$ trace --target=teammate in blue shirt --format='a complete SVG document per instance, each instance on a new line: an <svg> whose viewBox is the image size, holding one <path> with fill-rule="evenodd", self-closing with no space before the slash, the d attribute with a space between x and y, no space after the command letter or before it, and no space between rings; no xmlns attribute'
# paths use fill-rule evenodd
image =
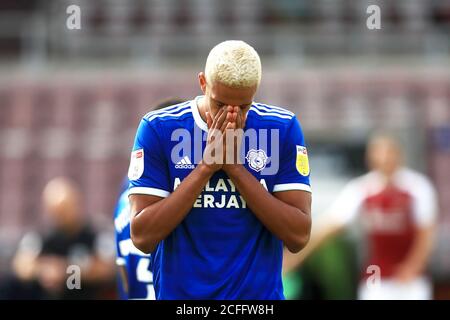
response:
<svg viewBox="0 0 450 320"><path fill-rule="evenodd" d="M293 113L282 108L253 102L261 77L261 63L258 55L252 47L241 41L226 41L211 49L204 72L199 73L199 82L204 95L183 103L149 113L143 117L137 131L128 174L130 180L129 193L131 208L131 238L136 247L151 255L156 299L284 299L281 275L283 244L292 252L297 252L305 246L309 238L311 226L310 210L311 206L310 170L305 142L299 122Z"/></svg>
<svg viewBox="0 0 450 320"><path fill-rule="evenodd" d="M155 300L155 295L153 285L153 276L150 269L150 255L142 252L134 246L130 238L130 207L128 197L128 178L126 184L122 191L117 204L114 216L114 222L116 238L116 249L117 253L116 262L119 268L119 297L122 299L144 299Z"/></svg>
<svg viewBox="0 0 450 320"><path fill-rule="evenodd" d="M150 255L142 252L135 247L132 242L130 236L130 208L128 196L128 190L129 180L125 179L114 213L114 221L116 244L116 263L119 268L118 290L120 299L142 299L155 300L155 294L153 286L153 276L151 270ZM155 106L155 110L182 102L178 99L165 99Z"/></svg>

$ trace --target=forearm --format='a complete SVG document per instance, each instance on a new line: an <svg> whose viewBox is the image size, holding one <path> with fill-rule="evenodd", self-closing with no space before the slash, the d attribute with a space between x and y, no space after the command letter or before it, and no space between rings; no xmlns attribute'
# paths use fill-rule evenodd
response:
<svg viewBox="0 0 450 320"><path fill-rule="evenodd" d="M297 252L303 248L308 241L311 227L311 220L309 212L304 212L298 208L284 202L278 199L267 191L254 176L249 173L243 165L235 165L224 169L235 185L237 189L246 202L248 206L259 220L264 224L267 229L284 242L290 251ZM305 204L308 208L311 204Z"/></svg>
<svg viewBox="0 0 450 320"><path fill-rule="evenodd" d="M300 253L294 254L285 250L284 254L283 265L283 273L287 273L293 270L299 266L315 251L323 244L329 239L337 234L344 227L337 224L332 224L328 225L326 222L322 221L322 222L317 223L317 227L312 228L311 236L310 240L305 247Z"/></svg>
<svg viewBox="0 0 450 320"><path fill-rule="evenodd" d="M171 233L181 222L192 208L193 204L213 173L205 164L199 164L168 197L149 206L136 213L132 219L131 230L131 236L134 244L141 250L145 252L149 252L153 251L157 244Z"/></svg>

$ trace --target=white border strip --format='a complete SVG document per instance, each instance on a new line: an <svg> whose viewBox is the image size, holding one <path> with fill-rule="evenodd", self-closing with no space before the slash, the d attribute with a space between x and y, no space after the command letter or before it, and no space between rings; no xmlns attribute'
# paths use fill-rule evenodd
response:
<svg viewBox="0 0 450 320"><path fill-rule="evenodd" d="M312 193L312 190L310 186L305 184L299 183L289 183L285 184L280 184L274 185L273 190L273 192L277 192L294 190L298 190L310 192Z"/></svg>
<svg viewBox="0 0 450 320"><path fill-rule="evenodd" d="M129 195L134 194L139 194L152 195L162 197L164 198L169 196L170 192L160 189L155 188L141 187L134 187L130 188L128 193Z"/></svg>

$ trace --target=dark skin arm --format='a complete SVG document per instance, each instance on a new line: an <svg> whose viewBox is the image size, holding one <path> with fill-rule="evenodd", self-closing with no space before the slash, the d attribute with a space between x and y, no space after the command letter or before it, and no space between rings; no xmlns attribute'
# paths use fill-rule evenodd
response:
<svg viewBox="0 0 450 320"><path fill-rule="evenodd" d="M183 181L174 192L164 199L155 196L141 195L131 195L130 200L132 213L131 234L133 242L137 248L146 253L152 252L158 243L169 235L185 217L191 209L193 204L214 172L220 169L224 170L232 180L252 211L265 226L284 243L291 252L299 252L308 242L311 226L310 210L311 206L311 194L303 191L289 191L279 192L274 195L270 194L245 168L242 164L211 164L200 163ZM210 115L207 115L208 128L217 128L223 132L227 129L243 128L243 119L238 107L227 106L228 114L224 116L220 111L213 120ZM239 141L235 140L235 150L240 148Z"/></svg>
<svg viewBox="0 0 450 320"><path fill-rule="evenodd" d="M224 164L223 169L234 183L237 189L246 202L248 206L256 216L265 226L270 231L281 240L289 250L294 253L298 252L305 247L309 239L311 228L311 193L297 190L277 192L272 195L267 191L251 173L247 171L245 167L235 161L235 164ZM238 107L234 107L237 114L237 118L235 124L235 128L243 128L245 121L241 111ZM235 155L239 154L240 146L240 141L235 138L234 143Z"/></svg>
<svg viewBox="0 0 450 320"><path fill-rule="evenodd" d="M191 209L198 196L214 172L203 164L199 164L167 198L147 195L130 195L130 201L132 213L131 232L131 237L134 244L137 248L145 253L149 253L153 252L158 243L169 235L182 221Z"/></svg>
<svg viewBox="0 0 450 320"><path fill-rule="evenodd" d="M290 191L278 192L272 195L241 165L233 170L228 170L227 173L252 211L264 225L283 242L289 250L294 253L299 251L305 246L309 239L311 224L310 212L311 202L311 193L301 191ZM167 236L184 218L191 209L193 204L206 183L212 175L208 169L199 165L168 198L162 199L156 196L142 195L131 195L130 199L132 207L132 212L140 212L132 220L131 235L134 243L141 251L149 253L153 251L157 244ZM145 233L145 238L140 235Z"/></svg>
<svg viewBox="0 0 450 320"><path fill-rule="evenodd" d="M432 252L433 246L433 235L435 231L435 226L433 225L426 226L417 228L416 233L415 239L410 249L403 262L398 266L394 276L395 279L401 282L408 282L414 279L419 276L425 270L430 256Z"/></svg>
<svg viewBox="0 0 450 320"><path fill-rule="evenodd" d="M272 195L266 190L252 174L247 171L243 165L237 165L232 169L228 169L226 172L235 185L237 189L246 202L248 206L256 216L265 226L270 231L281 240L291 252L295 253L300 251L308 242L311 228L311 219L310 215L311 201L311 193L303 191L289 191L277 192Z"/></svg>

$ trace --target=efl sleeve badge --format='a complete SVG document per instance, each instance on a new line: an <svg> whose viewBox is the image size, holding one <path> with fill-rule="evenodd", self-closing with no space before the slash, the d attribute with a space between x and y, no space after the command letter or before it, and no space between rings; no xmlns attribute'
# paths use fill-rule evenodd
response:
<svg viewBox="0 0 450 320"><path fill-rule="evenodd" d="M140 149L136 150L131 153L131 157L130 164L128 172L128 178L131 180L135 180L139 179L142 175L144 171L144 151L143 149Z"/></svg>
<svg viewBox="0 0 450 320"><path fill-rule="evenodd" d="M310 172L308 156L306 147L298 145L296 145L296 154L297 152L296 161L296 168L299 173L303 176L308 176Z"/></svg>

